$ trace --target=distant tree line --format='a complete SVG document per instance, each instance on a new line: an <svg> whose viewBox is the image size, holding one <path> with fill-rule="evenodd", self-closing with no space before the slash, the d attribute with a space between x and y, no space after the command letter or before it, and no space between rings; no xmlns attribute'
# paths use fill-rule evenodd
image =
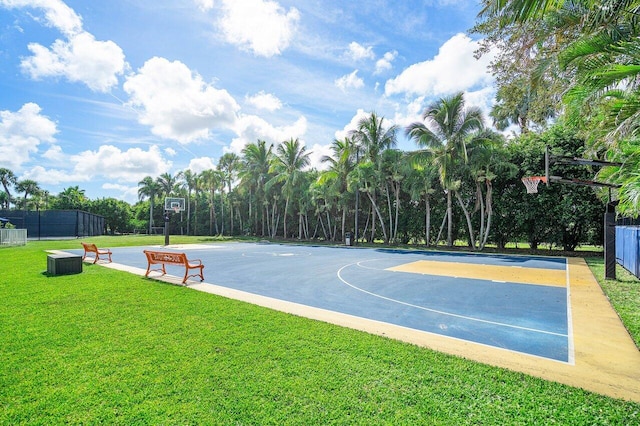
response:
<svg viewBox="0 0 640 426"><path fill-rule="evenodd" d="M309 167L309 150L295 138L274 146L261 140L246 145L239 156L229 152L220 158L216 168L198 173L186 170L179 173L145 177L138 184L139 201L133 205L111 198L89 200L78 186L68 188L53 197L41 189L35 181L17 181L12 171L0 168L0 177L4 190L0 195L0 202L5 208L48 209L80 209L105 216L108 233L152 232L154 227L164 225L164 197L183 197L186 201L186 211L169 216L173 234L247 236L341 242L347 232L357 232L359 240L389 244L452 245L461 241L473 249L481 250L490 243L502 248L509 242L527 242L535 248L542 244L572 250L581 244L601 244L604 201L601 194L588 187L553 185L541 188L538 194L527 194L520 180L524 176L544 174L544 150L549 145L556 155L580 155L586 151L585 141L568 126L558 124L540 133L527 132L511 140L485 127L479 109L466 107L462 93L437 100L426 109L420 122L413 123L405 129L386 125L385 119L374 113L368 114L346 138L331 142L331 155L322 158L327 167L320 171ZM586 179L592 179L595 171L583 166L564 166L562 170L551 170L557 174ZM405 152L396 148L399 132L404 132L416 145L416 151Z"/></svg>

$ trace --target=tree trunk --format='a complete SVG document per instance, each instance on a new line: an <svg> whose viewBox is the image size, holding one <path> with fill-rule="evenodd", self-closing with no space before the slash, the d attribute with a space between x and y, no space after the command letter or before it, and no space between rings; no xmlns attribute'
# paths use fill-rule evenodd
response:
<svg viewBox="0 0 640 426"><path fill-rule="evenodd" d="M435 241L436 246L437 246L441 236L444 226L444 225L447 220L447 216L446 213L443 217L443 220L439 229L439 231L437 237Z"/></svg>
<svg viewBox="0 0 640 426"><path fill-rule="evenodd" d="M395 195L395 204L396 202L395 211L395 216L394 233L392 239L394 243L397 241L398 226L399 218L400 193L400 184L398 181L394 187Z"/></svg>
<svg viewBox="0 0 640 426"><path fill-rule="evenodd" d="M488 240L488 235L489 237L490 232L492 217L492 185L491 181L487 180L486 184L487 188L486 197L486 204L485 202L487 217L487 222L483 240L481 244L480 251L484 248Z"/></svg>
<svg viewBox="0 0 640 426"><path fill-rule="evenodd" d="M431 219L430 214L430 202L429 197L427 194L425 197L425 229L426 227L425 234L425 246L429 248L430 234L430 223Z"/></svg>
<svg viewBox="0 0 640 426"><path fill-rule="evenodd" d="M463 201L458 191L455 191L455 195L458 202L464 213L467 223L469 235L470 243L474 251L475 249L476 251L475 239L473 231L473 228L470 215L468 210L464 205Z"/></svg>
<svg viewBox="0 0 640 426"><path fill-rule="evenodd" d="M479 205L480 217L480 221L479 240L483 239L485 231L485 205L480 184L476 181L476 194L477 202ZM483 248L480 242L480 249Z"/></svg>
<svg viewBox="0 0 640 426"><path fill-rule="evenodd" d="M388 213L389 229L389 235L391 239L392 241L393 239L393 234L394 236L393 227L393 218L391 200L391 195L389 189L389 185L388 181L385 185L385 193L387 200Z"/></svg>
<svg viewBox="0 0 640 426"><path fill-rule="evenodd" d="M447 219L448 223L447 236L447 246L449 247L453 247L452 228L452 205L451 190L447 190Z"/></svg>
<svg viewBox="0 0 640 426"><path fill-rule="evenodd" d="M373 213L378 215L378 217L383 231L384 241L385 244L388 244L389 240L387 233L386 228L384 225L384 219L381 214L370 193L368 191L367 194L369 197L373 207Z"/></svg>
<svg viewBox="0 0 640 426"><path fill-rule="evenodd" d="M284 239L288 238L287 229L287 220L289 201L289 196L286 197L284 213L283 226Z"/></svg>

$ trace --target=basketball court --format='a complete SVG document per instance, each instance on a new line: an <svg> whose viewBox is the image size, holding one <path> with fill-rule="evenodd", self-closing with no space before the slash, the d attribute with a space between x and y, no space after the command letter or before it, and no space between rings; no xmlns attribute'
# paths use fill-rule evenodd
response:
<svg viewBox="0 0 640 426"><path fill-rule="evenodd" d="M582 388L610 396L640 402L640 354L583 260L575 258L535 257L340 247L289 245L262 243L211 244L112 248L114 263L105 266L143 275L147 269L144 249L185 252L190 259L201 259L204 265L205 282L187 281L189 288L240 300L289 313L356 329ZM168 275L160 279L178 284L184 272L183 268L167 266Z"/></svg>

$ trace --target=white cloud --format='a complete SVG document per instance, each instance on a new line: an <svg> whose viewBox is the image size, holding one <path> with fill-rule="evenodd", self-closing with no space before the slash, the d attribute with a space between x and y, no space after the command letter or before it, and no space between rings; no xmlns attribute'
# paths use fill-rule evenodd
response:
<svg viewBox="0 0 640 426"><path fill-rule="evenodd" d="M170 62L165 58L154 57L146 62L137 74L129 76L123 86L124 90L130 95L129 105L140 108L139 123L151 126L152 132L161 137L185 143L209 137L210 129L217 127L229 128L234 125L239 106L226 90L219 90L204 82L200 75L192 73L188 67L179 61Z"/></svg>
<svg viewBox="0 0 640 426"><path fill-rule="evenodd" d="M104 183L101 187L101 188L110 190L123 191L127 191L131 190L131 188L133 187L120 184L106 183ZM135 187L135 188L137 192L137 187Z"/></svg>
<svg viewBox="0 0 640 426"><path fill-rule="evenodd" d="M98 176L107 178L111 181L122 182L138 182L147 176L157 176L170 170L172 163L164 159L159 148L153 144L147 151L139 148L133 148L123 151L112 145L103 145L96 151L85 151L71 157L71 162L75 164L73 173L81 181L83 176L88 179Z"/></svg>
<svg viewBox="0 0 640 426"><path fill-rule="evenodd" d="M393 68L392 62L393 62L399 53L396 51L392 51L390 52L386 52L376 63L374 74L380 74Z"/></svg>
<svg viewBox="0 0 640 426"><path fill-rule="evenodd" d="M351 42L349 45L349 49L347 52L347 56L353 60L358 61L366 59L374 59L375 57L372 46L365 47L357 42Z"/></svg>
<svg viewBox="0 0 640 426"><path fill-rule="evenodd" d="M214 1L212 0L195 0L196 5L203 11L207 11L213 8L214 6Z"/></svg>
<svg viewBox="0 0 640 426"><path fill-rule="evenodd" d="M213 158L207 157L201 157L199 158L195 158L191 160L187 168L187 169L192 171L194 173L198 174L206 170L214 170L217 168Z"/></svg>
<svg viewBox="0 0 640 426"><path fill-rule="evenodd" d="M16 170L21 168L23 164L29 161L31 154L36 153L40 144L43 142L51 143L55 141L54 137L57 132L56 123L52 121L47 117L40 114L41 110L40 106L34 103L25 103L18 112L13 112L6 110L0 112L0 167Z"/></svg>
<svg viewBox="0 0 640 426"><path fill-rule="evenodd" d="M72 82L82 82L95 91L107 92L114 86L118 84L118 76L122 75L128 67L122 49L112 41L97 41L92 34L82 30L82 18L61 0L0 0L0 5L9 8L32 8L44 10L44 19L34 16L34 20L42 22L46 26L58 29L62 34L66 36L66 40L57 40L48 48L38 43L29 43L28 48L33 55L22 59L21 64L22 71L34 79L38 79L46 77L62 77Z"/></svg>
<svg viewBox="0 0 640 426"><path fill-rule="evenodd" d="M466 107L479 107L485 114L485 120L489 119L487 114L493 107L495 100L496 88L492 86L486 87L476 91L465 92L464 97ZM490 122L485 123L490 125Z"/></svg>
<svg viewBox="0 0 640 426"><path fill-rule="evenodd" d="M267 143L278 144L285 140L291 139L300 138L307 132L307 121L305 117L301 116L296 122L289 126L276 127L259 117L254 115L247 115L241 117L238 122L235 130L238 137L234 138L228 148L225 148L225 152L233 152L239 155L243 148L249 143L255 143L258 139L267 141Z"/></svg>
<svg viewBox="0 0 640 426"><path fill-rule="evenodd" d="M43 10L45 14L44 21L45 25L56 28L64 34L70 36L77 34L82 30L82 19L68 6L62 0L0 0L0 5L9 8L20 8L29 7Z"/></svg>
<svg viewBox="0 0 640 426"><path fill-rule="evenodd" d="M362 88L364 85L364 80L357 76L358 70L355 70L351 73L343 76L335 80L334 84L344 92L351 88L356 89Z"/></svg>
<svg viewBox="0 0 640 426"><path fill-rule="evenodd" d="M82 182L90 180L85 176L79 176L72 174L65 170L57 169L47 169L41 166L35 166L24 172L20 179L28 179L36 181L40 185L55 185L67 182Z"/></svg>
<svg viewBox="0 0 640 426"><path fill-rule="evenodd" d="M95 179L109 179L109 185L103 183L102 188L119 190L126 189L124 193L128 192L129 187L121 183L137 183L147 176L157 176L170 170L172 163L164 159L159 148L155 145L146 150L135 148L123 151L116 147L109 145L103 145L96 151L86 151L67 157L67 162L72 166L72 170L60 169L48 169L39 165L33 167L25 172L21 178L26 179L32 179L41 184L54 185L69 182L89 182Z"/></svg>
<svg viewBox="0 0 640 426"><path fill-rule="evenodd" d="M100 188L110 191L115 191L119 193L118 199L121 199L130 203L134 203L139 200L138 191L139 187L136 185L132 186L122 185L123 184L104 183Z"/></svg>
<svg viewBox="0 0 640 426"><path fill-rule="evenodd" d="M358 123L364 118L371 114L366 112L362 109L358 109L356 113L352 118L350 122L341 130L335 131L335 139L342 140L349 135L350 132L357 129Z"/></svg>
<svg viewBox="0 0 640 426"><path fill-rule="evenodd" d="M56 40L49 49L37 43L31 43L27 46L33 55L22 60L21 64L22 70L32 78L37 79L45 77L64 77L73 82L82 82L95 91L106 92L118 83L118 76L122 75L127 67L122 49L112 41L96 41L92 34L83 32L71 37L69 41Z"/></svg>
<svg viewBox="0 0 640 426"><path fill-rule="evenodd" d="M48 150L42 154L42 157L55 162L62 162L66 161L66 156L63 152L61 147L58 145L51 145Z"/></svg>
<svg viewBox="0 0 640 426"><path fill-rule="evenodd" d="M310 167L319 170L325 170L330 166L326 163L322 163L322 157L334 155L330 144L326 145L314 144L310 151L309 160L310 158Z"/></svg>
<svg viewBox="0 0 640 426"><path fill-rule="evenodd" d="M401 129L405 129L409 124L416 122L423 122L422 116L425 109L425 96L421 96L408 103L404 103L396 105L396 110L392 120L394 125L398 125Z"/></svg>
<svg viewBox="0 0 640 426"><path fill-rule="evenodd" d="M258 56L270 57L279 54L288 47L296 31L300 15L299 11L293 7L286 11L276 1L264 0L246 0L242 1L232 0L223 0L222 9L223 15L218 23L225 39L229 42L253 53ZM210 3L204 3L206 7Z"/></svg>
<svg viewBox="0 0 640 426"><path fill-rule="evenodd" d="M415 95L438 96L450 94L471 89L478 86L488 86L493 84L493 78L487 68L493 55L484 55L478 60L474 58L474 51L479 48L479 43L462 34L457 34L442 45L437 55L431 60L418 63L412 65L395 78L387 81L385 87L385 95L404 94Z"/></svg>
<svg viewBox="0 0 640 426"><path fill-rule="evenodd" d="M272 94L261 91L253 96L246 98L247 102L252 105L260 109L270 111L274 111L282 108L282 102L277 97Z"/></svg>

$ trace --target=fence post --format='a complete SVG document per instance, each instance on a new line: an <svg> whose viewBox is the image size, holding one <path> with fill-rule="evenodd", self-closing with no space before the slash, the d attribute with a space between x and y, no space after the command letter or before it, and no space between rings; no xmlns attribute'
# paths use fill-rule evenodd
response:
<svg viewBox="0 0 640 426"><path fill-rule="evenodd" d="M611 212L604 213L604 236L605 278L608 279L616 279L616 255L615 251L616 245L616 232L615 213Z"/></svg>

